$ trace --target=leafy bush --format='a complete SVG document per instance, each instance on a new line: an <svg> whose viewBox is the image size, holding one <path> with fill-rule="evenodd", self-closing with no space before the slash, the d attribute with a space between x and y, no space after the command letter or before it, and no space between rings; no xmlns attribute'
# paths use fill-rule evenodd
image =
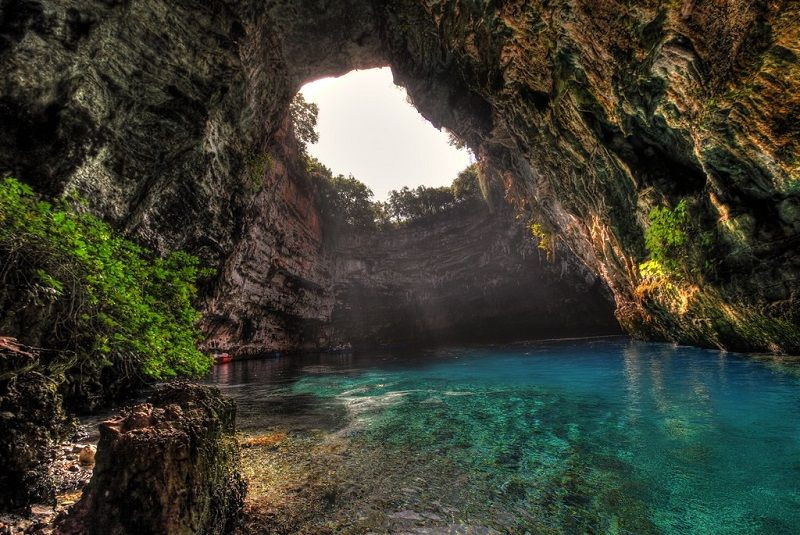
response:
<svg viewBox="0 0 800 535"><path fill-rule="evenodd" d="M649 216L650 225L645 233L645 245L649 254L649 260L639 265L643 277L659 277L679 274L688 267L688 247L690 223L686 201L682 200L672 209L665 207L655 207L650 211Z"/></svg>
<svg viewBox="0 0 800 535"><path fill-rule="evenodd" d="M29 316L47 324L41 341L73 358L68 365L75 375L97 375L111 369L114 380L124 383L135 378L165 379L179 375L198 376L209 370L211 359L195 348L201 334L195 325L200 315L193 305L197 292L195 280L210 273L198 269L198 259L182 252L173 252L163 259L121 237L106 224L92 215L81 213L63 199L53 204L39 200L28 186L9 178L0 182L0 270L3 285L0 289L0 327L9 325L20 310L27 310Z"/></svg>

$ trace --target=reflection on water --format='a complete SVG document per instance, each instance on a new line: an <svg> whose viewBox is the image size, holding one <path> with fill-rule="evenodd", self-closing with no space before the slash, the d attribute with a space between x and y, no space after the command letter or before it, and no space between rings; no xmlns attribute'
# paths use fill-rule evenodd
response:
<svg viewBox="0 0 800 535"><path fill-rule="evenodd" d="M320 440L346 439L348 454L337 457L340 485L362 489L337 505L356 510L347 522L357 523L366 518L367 503L379 494L381 503L368 506L384 510L383 530L457 523L515 532L576 533L796 533L800 521L800 381L795 368L717 351L615 340L451 349L411 354L286 358L239 362L215 368L213 381L240 403L239 427L250 434L278 429Z"/></svg>

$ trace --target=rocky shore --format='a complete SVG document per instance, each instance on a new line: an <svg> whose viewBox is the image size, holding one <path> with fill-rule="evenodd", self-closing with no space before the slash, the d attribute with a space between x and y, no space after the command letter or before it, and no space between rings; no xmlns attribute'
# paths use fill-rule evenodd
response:
<svg viewBox="0 0 800 535"><path fill-rule="evenodd" d="M0 535L24 534L29 535L47 535L54 532L53 523L59 514L63 514L78 500L83 489L90 481L95 463L96 441L87 425L80 425L74 439L58 444L55 448L53 461L49 468L49 476L55 490L55 502L32 504L27 514L13 514L9 513L0 515Z"/></svg>
<svg viewBox="0 0 800 535"><path fill-rule="evenodd" d="M187 383L177 383L158 386L147 402L122 410L119 416L101 423L99 443L95 446L87 429L83 428L74 441L61 443L51 452L54 458L48 469L55 495L52 501L32 505L27 511L0 516L0 535L23 534L35 535L64 534L231 533L239 523L246 486L239 469L239 448L235 434L235 405L213 388Z"/></svg>

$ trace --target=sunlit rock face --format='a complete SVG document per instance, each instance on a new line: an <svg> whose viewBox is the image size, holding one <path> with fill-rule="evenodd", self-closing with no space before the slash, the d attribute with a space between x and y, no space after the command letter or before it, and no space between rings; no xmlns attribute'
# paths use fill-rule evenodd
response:
<svg viewBox="0 0 800 535"><path fill-rule="evenodd" d="M800 346L797 294L800 233L800 170L798 156L800 101L800 9L794 1L638 2L571 0L545 2L391 1L197 1L106 2L98 0L4 0L0 10L0 168L53 193L74 189L89 198L91 208L158 249L183 247L219 268L220 278L208 294L206 327L220 347L248 339L251 348L290 348L307 339L306 330L325 323L335 303L329 288L330 267L320 263L320 232L313 193L298 159L286 118L287 103L302 83L318 77L389 63L422 114L466 140L480 158L491 180L504 182L510 197L611 287L621 324L637 335L734 348L797 351ZM649 257L643 238L653 206L676 206L682 200L688 209L690 238L681 248L678 273L644 279L638 266Z"/></svg>
<svg viewBox="0 0 800 535"><path fill-rule="evenodd" d="M798 351L798 262L800 169L798 158L800 8L793 2L637 2L635 6L618 1L504 2L493 7L462 1L394 2L385 10L389 56L400 82L406 85L418 108L437 124L444 124L466 138L506 184L511 195L557 231L575 252L607 281L616 296L619 320L632 332L686 342L740 348ZM683 247L686 266L694 254L710 262L670 280L643 280L637 267L646 257L643 236L653 206L676 204L685 199L695 233Z"/></svg>

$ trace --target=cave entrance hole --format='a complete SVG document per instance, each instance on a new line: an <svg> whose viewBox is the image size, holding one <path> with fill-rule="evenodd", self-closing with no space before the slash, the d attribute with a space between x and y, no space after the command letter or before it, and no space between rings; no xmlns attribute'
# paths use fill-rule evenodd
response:
<svg viewBox="0 0 800 535"><path fill-rule="evenodd" d="M413 192L427 192L428 197L419 202L428 202L432 211L452 203L446 198L456 177L475 162L473 155L446 130L436 128L415 109L402 86L395 85L390 67L354 70L342 76L321 78L305 84L300 90L293 104L293 116L296 134L306 146L307 154L330 171L332 177L352 177L366 186L373 195L369 201L376 205L389 206L390 193L407 187ZM316 115L313 132L309 131L309 115Z"/></svg>

